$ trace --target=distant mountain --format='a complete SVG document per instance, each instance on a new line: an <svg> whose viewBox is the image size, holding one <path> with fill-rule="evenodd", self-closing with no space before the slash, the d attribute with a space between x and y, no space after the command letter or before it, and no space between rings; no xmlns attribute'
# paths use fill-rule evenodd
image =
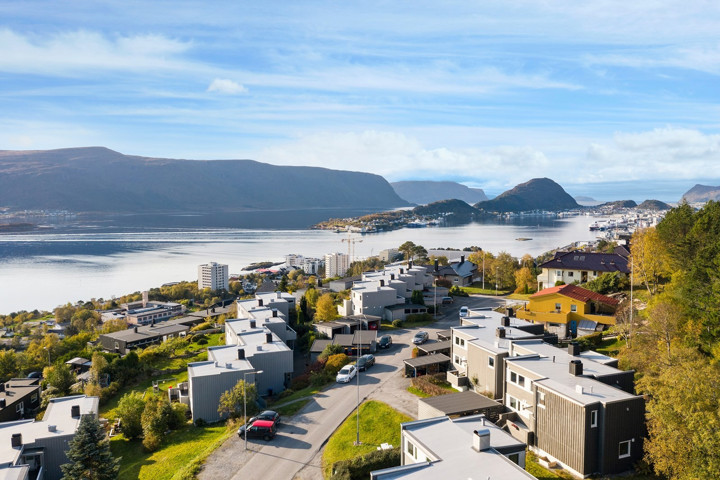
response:
<svg viewBox="0 0 720 480"><path fill-rule="evenodd" d="M637 203L632 200L620 200L616 201L608 202L598 205L598 208L611 209L633 208L637 207Z"/></svg>
<svg viewBox="0 0 720 480"><path fill-rule="evenodd" d="M390 183L394 190L401 198L409 202L422 205L444 200L455 199L461 200L469 204L473 204L482 201L487 200L487 197L482 189L472 188L466 186L455 182L447 181L402 181Z"/></svg>
<svg viewBox="0 0 720 480"><path fill-rule="evenodd" d="M672 208L669 204L658 200L646 200L638 205L636 209L649 210L658 210L656 211L664 210L668 210Z"/></svg>
<svg viewBox="0 0 720 480"><path fill-rule="evenodd" d="M489 212L515 212L537 210L557 211L578 208L578 203L558 184L549 178L537 178L521 184L491 200L477 203L474 207Z"/></svg>
<svg viewBox="0 0 720 480"><path fill-rule="evenodd" d="M697 184L682 196L682 201L683 200L689 203L695 203L706 202L711 200L720 201L720 186L708 186Z"/></svg>
<svg viewBox="0 0 720 480"><path fill-rule="evenodd" d="M334 170L312 167L276 166L249 160L219 160L205 161L152 158L125 155L102 147L88 147L43 151L0 151L0 206L31 210L67 210L75 212L112 213L149 213L184 212L215 213L262 210L333 208L369 208L384 209L409 205L402 200L383 177L367 173Z"/></svg>
<svg viewBox="0 0 720 480"><path fill-rule="evenodd" d="M472 216L479 213L477 209L461 200L453 199L451 200L445 200L429 204L416 207L413 209L413 213L420 215L428 215L451 214L461 216Z"/></svg>
<svg viewBox="0 0 720 480"><path fill-rule="evenodd" d="M575 196L574 199L578 202L591 202L595 203L598 201L594 199L594 198L586 196Z"/></svg>

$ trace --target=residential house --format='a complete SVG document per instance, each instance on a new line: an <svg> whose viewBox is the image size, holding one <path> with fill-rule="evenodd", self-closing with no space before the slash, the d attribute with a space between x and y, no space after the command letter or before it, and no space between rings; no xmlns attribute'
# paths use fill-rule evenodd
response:
<svg viewBox="0 0 720 480"><path fill-rule="evenodd" d="M485 419L483 414L455 419L440 417L401 423L401 445L397 446L401 451L401 466L372 471L370 478L374 480L408 479L417 480L434 480L440 478L453 479L476 478L481 479L527 480L536 478L524 470L526 445Z"/></svg>
<svg viewBox="0 0 720 480"><path fill-rule="evenodd" d="M82 416L91 415L97 419L99 398L80 395L51 399L41 422L31 419L0 423L0 478L58 480L63 477L60 466L69 462L66 453L69 443L74 437Z"/></svg>
<svg viewBox="0 0 720 480"><path fill-rule="evenodd" d="M41 400L40 396L41 392L40 379L34 378L14 378L0 384L0 422L10 421L32 417L40 406Z"/></svg>
<svg viewBox="0 0 720 480"><path fill-rule="evenodd" d="M605 273L619 272L624 275L629 275L630 271L628 263L628 257L615 253L603 253L576 251L556 252L552 260L542 263L539 267L543 271L537 276L538 290L554 286L559 282L567 284L578 283L585 283L594 279Z"/></svg>
<svg viewBox="0 0 720 480"><path fill-rule="evenodd" d="M527 305L516 312L517 317L536 323L542 323L548 331L556 334L561 338L581 333L588 334L615 324L616 320L615 314L619 301L615 299L583 288L575 285L561 285L544 289L532 295Z"/></svg>
<svg viewBox="0 0 720 480"><path fill-rule="evenodd" d="M105 351L119 353L123 355L135 348L146 347L150 345L163 342L170 339L185 336L190 329L189 325L183 324L169 323L167 322L159 325L139 326L136 325L129 329L119 331L100 335L99 340L100 345Z"/></svg>
<svg viewBox="0 0 720 480"><path fill-rule="evenodd" d="M436 260L431 274L438 280L444 280L449 282L454 286L467 286L472 284L474 278L477 274L477 265L465 259L465 255L461 255L459 261L450 262L448 265L443 266L439 266L438 261Z"/></svg>

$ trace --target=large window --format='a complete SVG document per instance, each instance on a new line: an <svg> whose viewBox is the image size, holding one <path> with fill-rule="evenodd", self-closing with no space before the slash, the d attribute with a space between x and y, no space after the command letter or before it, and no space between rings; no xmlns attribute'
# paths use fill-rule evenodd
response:
<svg viewBox="0 0 720 480"><path fill-rule="evenodd" d="M415 455L415 446L411 442L407 441L407 446L406 451L407 449L407 454L413 457L414 459Z"/></svg>
<svg viewBox="0 0 720 480"><path fill-rule="evenodd" d="M620 459L628 457L631 455L631 442L632 441L628 440L627 441L623 441L619 443L619 457Z"/></svg>
<svg viewBox="0 0 720 480"><path fill-rule="evenodd" d="M525 377L516 373L511 371L510 374L510 379L511 383L513 383L519 386L524 388L525 386Z"/></svg>
<svg viewBox="0 0 720 480"><path fill-rule="evenodd" d="M577 312L577 305L573 305L575 304L571 305L571 312Z"/></svg>
<svg viewBox="0 0 720 480"><path fill-rule="evenodd" d="M465 348L465 339L459 337L455 337L455 344L463 348Z"/></svg>
<svg viewBox="0 0 720 480"><path fill-rule="evenodd" d="M488 357L488 365L490 368L494 368L495 364L495 360L494 357Z"/></svg>

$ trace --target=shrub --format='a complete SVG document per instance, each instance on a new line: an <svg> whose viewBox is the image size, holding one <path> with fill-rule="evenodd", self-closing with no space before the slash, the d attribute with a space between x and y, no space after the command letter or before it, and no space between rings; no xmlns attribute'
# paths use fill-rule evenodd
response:
<svg viewBox="0 0 720 480"><path fill-rule="evenodd" d="M337 375L338 371L350 361L349 357L343 353L338 353L340 354L331 355L328 359L323 372L327 374L331 377Z"/></svg>
<svg viewBox="0 0 720 480"><path fill-rule="evenodd" d="M411 379L411 385L421 391L429 395L434 396L444 395L452 392L447 389L443 388L434 383L430 381L429 376L419 376Z"/></svg>
<svg viewBox="0 0 720 480"><path fill-rule="evenodd" d="M310 374L303 374L292 379L290 386L290 390L291 389L295 391L304 389L310 385Z"/></svg>
<svg viewBox="0 0 720 480"><path fill-rule="evenodd" d="M348 460L343 460L335 463L332 468L331 480L364 480L368 478L371 471L387 468L399 465L401 460L400 449L396 448L388 450L379 450Z"/></svg>
<svg viewBox="0 0 720 480"><path fill-rule="evenodd" d="M398 328L402 328L403 324L403 321L400 319L396 319L392 321L392 326Z"/></svg>
<svg viewBox="0 0 720 480"><path fill-rule="evenodd" d="M344 347L340 345L329 344L323 350L318 357L318 360L323 360L328 358L333 355L337 354L344 353Z"/></svg>
<svg viewBox="0 0 720 480"><path fill-rule="evenodd" d="M411 358L417 358L419 354L419 350L418 347L414 347L411 352Z"/></svg>
<svg viewBox="0 0 720 480"><path fill-rule="evenodd" d="M190 330L193 332L201 331L213 328L212 324L208 322L204 322L197 325Z"/></svg>
<svg viewBox="0 0 720 480"><path fill-rule="evenodd" d="M602 332L598 332L585 336L577 338L577 341L580 346L581 350L588 350L600 346L602 342Z"/></svg>
<svg viewBox="0 0 720 480"><path fill-rule="evenodd" d="M182 403L176 402L171 403L172 413L168 420L168 426L171 430L175 430L181 428L187 422L187 418L188 406Z"/></svg>
<svg viewBox="0 0 720 480"><path fill-rule="evenodd" d="M315 387L320 387L332 381L334 377L325 372L314 372L310 374L310 383Z"/></svg>
<svg viewBox="0 0 720 480"><path fill-rule="evenodd" d="M406 320L408 323L429 322L433 321L433 316L428 313L423 313L421 314L413 314L407 315Z"/></svg>
<svg viewBox="0 0 720 480"><path fill-rule="evenodd" d="M448 294L450 296L467 297L470 295L469 294L456 285L454 285L449 289Z"/></svg>

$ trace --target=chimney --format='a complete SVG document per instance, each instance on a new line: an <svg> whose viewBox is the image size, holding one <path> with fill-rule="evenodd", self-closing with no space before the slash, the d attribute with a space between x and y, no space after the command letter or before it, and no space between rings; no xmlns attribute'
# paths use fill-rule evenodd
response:
<svg viewBox="0 0 720 480"><path fill-rule="evenodd" d="M473 443L472 448L477 452L488 450L490 447L490 433L489 429L481 429L473 431Z"/></svg>
<svg viewBox="0 0 720 480"><path fill-rule="evenodd" d="M575 388L576 393L582 394L581 395L585 393L584 387L580 385L576 385Z"/></svg>
<svg viewBox="0 0 720 480"><path fill-rule="evenodd" d="M13 448L17 448L22 446L22 434L20 433L13 433L11 437L11 447Z"/></svg>
<svg viewBox="0 0 720 480"><path fill-rule="evenodd" d="M143 291L142 296L142 304L143 308L146 308L149 300L149 292L147 291Z"/></svg>
<svg viewBox="0 0 720 480"><path fill-rule="evenodd" d="M510 317L514 317L514 309L512 307L508 307L507 309L506 307L506 316Z"/></svg>
<svg viewBox="0 0 720 480"><path fill-rule="evenodd" d="M408 262L408 269L411 269L413 266L413 262L414 261L410 260Z"/></svg>
<svg viewBox="0 0 720 480"><path fill-rule="evenodd" d="M5 383L0 383L0 393L3 392L5 392Z"/></svg>
<svg viewBox="0 0 720 480"><path fill-rule="evenodd" d="M277 292L276 294L276 298L279 299L283 298L282 297L282 293L281 292Z"/></svg>
<svg viewBox="0 0 720 480"><path fill-rule="evenodd" d="M504 327L509 327L510 325L510 318L507 316L503 316L501 319L501 326Z"/></svg>
<svg viewBox="0 0 720 480"><path fill-rule="evenodd" d="M226 368L231 369L232 367L232 363L228 362L225 365Z"/></svg>
<svg viewBox="0 0 720 480"><path fill-rule="evenodd" d="M273 318L277 318L278 314L278 310L277 309L273 309L272 312L272 316Z"/></svg>
<svg viewBox="0 0 720 480"><path fill-rule="evenodd" d="M5 408L6 406L6 399L4 398L0 398L0 409Z"/></svg>
<svg viewBox="0 0 720 480"><path fill-rule="evenodd" d="M436 273L439 269L439 261L436 259L434 262L434 270Z"/></svg>
<svg viewBox="0 0 720 480"><path fill-rule="evenodd" d="M136 324L133 328L134 333L138 333L138 328Z"/></svg>
<svg viewBox="0 0 720 480"><path fill-rule="evenodd" d="M239 348L237 351L237 358L240 360L245 359L245 353L243 348Z"/></svg>
<svg viewBox="0 0 720 480"><path fill-rule="evenodd" d="M261 307L263 306L263 300L262 298L258 298L258 306Z"/></svg>
<svg viewBox="0 0 720 480"><path fill-rule="evenodd" d="M503 327L499 327L497 328L496 329L496 337L499 338L505 338L505 328Z"/></svg>
<svg viewBox="0 0 720 480"><path fill-rule="evenodd" d="M72 405L71 408L71 417L74 418L80 417L80 406L78 405Z"/></svg>
<svg viewBox="0 0 720 480"><path fill-rule="evenodd" d="M580 351L580 347L578 343L576 342L572 342L568 344L568 354L572 356L579 356L581 352Z"/></svg>
<svg viewBox="0 0 720 480"><path fill-rule="evenodd" d="M569 371L571 375L577 376L581 376L583 373L583 365L581 360L571 360L569 366Z"/></svg>
<svg viewBox="0 0 720 480"><path fill-rule="evenodd" d="M395 274L393 273L390 274L390 279L393 280L395 279Z"/></svg>
<svg viewBox="0 0 720 480"><path fill-rule="evenodd" d="M250 320L250 328L256 328L256 320Z"/></svg>
<svg viewBox="0 0 720 480"><path fill-rule="evenodd" d="M380 286L383 287L384 287L384 281L382 278L380 281Z"/></svg>
<svg viewBox="0 0 720 480"><path fill-rule="evenodd" d="M272 338L272 333L266 333L266 342L264 343L272 343L273 339Z"/></svg>
<svg viewBox="0 0 720 480"><path fill-rule="evenodd" d="M458 263L463 264L465 260L465 256L463 255L461 255L460 260L460 262Z"/></svg>
<svg viewBox="0 0 720 480"><path fill-rule="evenodd" d="M48 425L48 431L51 432L56 432L57 428L56 425Z"/></svg>
<svg viewBox="0 0 720 480"><path fill-rule="evenodd" d="M154 317L151 321L151 327L155 325L155 322Z"/></svg>

